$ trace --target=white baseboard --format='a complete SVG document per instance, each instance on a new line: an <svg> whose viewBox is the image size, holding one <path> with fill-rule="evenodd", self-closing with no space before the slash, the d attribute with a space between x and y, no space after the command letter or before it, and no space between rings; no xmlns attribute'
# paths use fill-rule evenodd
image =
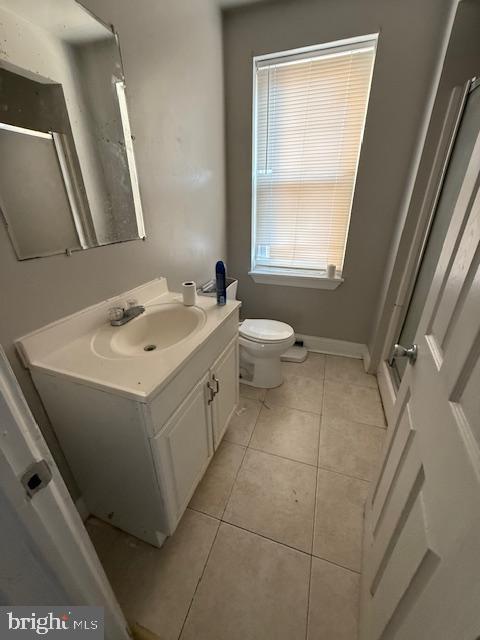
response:
<svg viewBox="0 0 480 640"><path fill-rule="evenodd" d="M87 520L90 515L90 513L84 501L83 497L79 497L75 502L75 505L83 522Z"/></svg>
<svg viewBox="0 0 480 640"><path fill-rule="evenodd" d="M364 364L364 368L366 373L372 373L372 371L370 371L371 362L371 358L369 349L368 348L366 344L365 346L365 352L363 358Z"/></svg>
<svg viewBox="0 0 480 640"><path fill-rule="evenodd" d="M296 334L296 339L303 340L305 348L309 351L331 355L335 355L349 357L359 359L363 359L366 367L367 359L369 365L370 357L366 344L357 343L314 336L310 336L301 334Z"/></svg>

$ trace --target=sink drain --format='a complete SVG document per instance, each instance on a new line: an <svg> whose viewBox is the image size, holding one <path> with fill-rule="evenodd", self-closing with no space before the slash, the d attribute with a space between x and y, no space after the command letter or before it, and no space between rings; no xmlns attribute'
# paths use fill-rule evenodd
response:
<svg viewBox="0 0 480 640"><path fill-rule="evenodd" d="M157 346L153 344L149 344L145 346L144 347L144 351L148 352L156 350Z"/></svg>

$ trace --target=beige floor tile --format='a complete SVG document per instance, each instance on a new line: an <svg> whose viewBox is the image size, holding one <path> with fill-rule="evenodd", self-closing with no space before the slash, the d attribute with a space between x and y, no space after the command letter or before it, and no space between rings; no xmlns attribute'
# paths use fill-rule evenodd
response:
<svg viewBox="0 0 480 640"><path fill-rule="evenodd" d="M122 531L92 516L86 521L85 526L92 542L98 554L103 560L107 561L109 555L120 536L124 535Z"/></svg>
<svg viewBox="0 0 480 640"><path fill-rule="evenodd" d="M323 385L323 380L313 380L312 378L299 376L289 374L284 376L284 380L282 385L276 388L268 390L265 400L268 405L277 405L315 413L321 413L322 407Z"/></svg>
<svg viewBox="0 0 480 640"><path fill-rule="evenodd" d="M340 382L359 385L377 389L377 381L375 376L365 372L363 360L338 356L326 356L325 379L336 382Z"/></svg>
<svg viewBox="0 0 480 640"><path fill-rule="evenodd" d="M114 589L115 590L125 582L126 572L126 563L124 558L119 551L121 540L131 537L115 527L94 517L90 517L87 521L86 526L87 531L104 568Z"/></svg>
<svg viewBox="0 0 480 640"><path fill-rule="evenodd" d="M379 393L377 389L370 388L358 385L347 384L335 382L326 379L324 393L323 414L330 418L334 417L379 426L385 426L385 419Z"/></svg>
<svg viewBox="0 0 480 640"><path fill-rule="evenodd" d="M240 396L239 404L232 418L225 434L224 439L230 442L241 445L247 446L248 444L261 408L263 406L261 401Z"/></svg>
<svg viewBox="0 0 480 640"><path fill-rule="evenodd" d="M273 405L263 407L261 411L250 443L250 447L316 466L318 455L319 423L319 415Z"/></svg>
<svg viewBox="0 0 480 640"><path fill-rule="evenodd" d="M295 375L303 377L308 377L318 381L323 379L325 371L325 355L309 352L306 359L303 363L285 362L282 363L282 369L285 375Z"/></svg>
<svg viewBox="0 0 480 640"><path fill-rule="evenodd" d="M256 400L263 401L265 397L267 390L254 387L244 384L240 384L240 396Z"/></svg>
<svg viewBox="0 0 480 640"><path fill-rule="evenodd" d="M357 640L360 575L314 557L312 561L312 567L307 640Z"/></svg>
<svg viewBox="0 0 480 640"><path fill-rule="evenodd" d="M370 481L374 479L380 463L383 445L386 433L384 429L338 418L329 418L324 416L322 419L320 433L319 466Z"/></svg>
<svg viewBox="0 0 480 640"><path fill-rule="evenodd" d="M204 568L220 522L203 514L187 509L174 535L166 541L161 550L123 533L115 546L116 565L123 568L122 577L114 576L112 586L127 618L158 634L162 640L177 640L194 594ZM107 570L110 579L111 575Z"/></svg>
<svg viewBox="0 0 480 640"><path fill-rule="evenodd" d="M227 524L222 523L203 577L196 594L180 640L301 640L305 639L310 558L306 555Z"/></svg>
<svg viewBox="0 0 480 640"><path fill-rule="evenodd" d="M204 476L196 490L190 502L190 507L217 518L221 518L228 500L237 473L245 453L245 448L241 446L227 442L222 442L215 454Z"/></svg>
<svg viewBox="0 0 480 640"><path fill-rule="evenodd" d="M316 469L310 466L254 450L248 449L233 488L223 519L229 522L277 541L307 552L311 551L313 517L315 497Z"/></svg>
<svg viewBox="0 0 480 640"><path fill-rule="evenodd" d="M367 482L325 470L319 469L318 474L314 537L313 544L313 554L317 556L356 571L361 571L361 550L363 527L363 512L369 486Z"/></svg>

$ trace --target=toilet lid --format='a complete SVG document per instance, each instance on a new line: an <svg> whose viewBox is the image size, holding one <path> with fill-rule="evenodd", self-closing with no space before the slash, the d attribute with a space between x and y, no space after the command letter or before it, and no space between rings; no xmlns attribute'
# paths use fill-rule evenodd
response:
<svg viewBox="0 0 480 640"><path fill-rule="evenodd" d="M279 342L290 339L294 333L293 328L289 325L285 323L277 321L264 319L247 319L242 322L239 328L240 335L251 340L262 342Z"/></svg>

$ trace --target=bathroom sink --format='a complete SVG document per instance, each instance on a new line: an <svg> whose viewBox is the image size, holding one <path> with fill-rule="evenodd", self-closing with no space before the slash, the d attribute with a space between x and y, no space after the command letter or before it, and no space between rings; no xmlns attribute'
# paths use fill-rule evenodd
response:
<svg viewBox="0 0 480 640"><path fill-rule="evenodd" d="M91 344L93 350L102 357L113 358L149 356L177 345L203 326L206 320L205 312L197 307L187 307L180 303L164 303L147 307L146 312L122 326L116 328L106 324L94 334Z"/></svg>

